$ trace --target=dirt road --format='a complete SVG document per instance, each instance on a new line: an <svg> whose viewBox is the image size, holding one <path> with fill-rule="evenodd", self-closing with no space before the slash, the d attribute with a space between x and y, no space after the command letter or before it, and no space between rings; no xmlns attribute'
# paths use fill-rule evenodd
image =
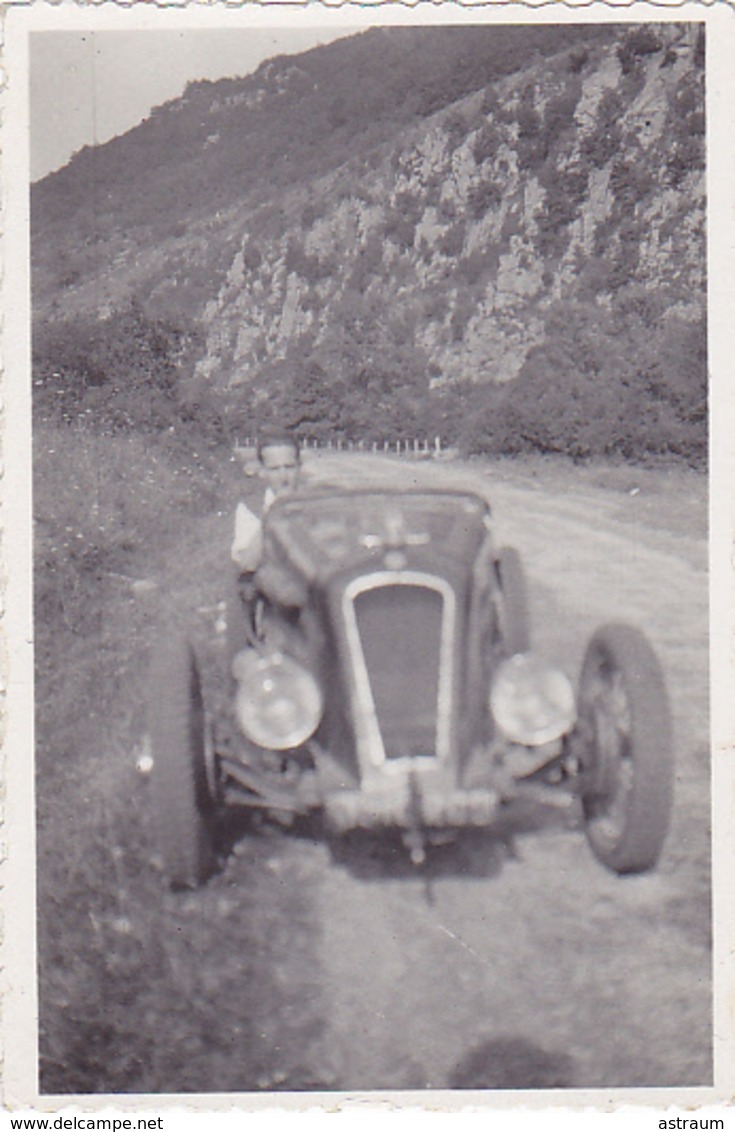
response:
<svg viewBox="0 0 735 1132"><path fill-rule="evenodd" d="M663 661L674 708L677 793L674 825L659 869L645 877L617 878L596 862L568 812L480 846L471 876L451 854L432 872L405 876L388 846L377 861L357 851L338 865L318 841L274 835L262 851L283 908L298 894L302 918L298 946L279 948L272 958L289 1010L268 1019L267 1038L283 1068L264 1074L259 1087L285 1087L300 1079L313 1087L352 1090L394 1089L596 1087L702 1085L711 1080L710 959L709 955L706 542L659 515L648 521L657 504L633 494L590 487L576 491L502 478L476 467L323 454L310 462L316 480L379 485L401 478L408 484L469 486L489 494L496 517L499 542L517 545L524 557L531 583L535 638L540 650L575 674L587 635L600 622L624 618L647 630ZM204 902L213 900L215 890L236 885L243 861L235 856ZM307 1028L310 1035L299 1051L299 1068L294 1077L294 1042Z"/></svg>
<svg viewBox="0 0 735 1132"><path fill-rule="evenodd" d="M349 484L455 485L489 494L500 543L519 547L530 579L535 645L575 677L586 638L597 624L622 617L646 629L663 660L675 722L676 800L672 829L659 867L651 875L618 879L595 862L572 810L529 813L494 836L443 848L417 873L391 839L345 847L335 860L322 839L306 827L285 831L268 821L243 823L221 872L195 893L170 893L153 863L154 815L147 780L134 769L145 727L148 649L157 639L158 602L171 600L213 642L219 583L231 530L228 505L182 516L182 532L163 545L142 546L135 560L102 582L81 634L67 634L63 663L42 668L45 710L38 801L41 1089L47 1093L147 1093L599 1087L705 1085L711 1078L706 530L703 487L698 477L607 468L586 470L513 462L487 465L309 452L304 469L317 480Z"/></svg>

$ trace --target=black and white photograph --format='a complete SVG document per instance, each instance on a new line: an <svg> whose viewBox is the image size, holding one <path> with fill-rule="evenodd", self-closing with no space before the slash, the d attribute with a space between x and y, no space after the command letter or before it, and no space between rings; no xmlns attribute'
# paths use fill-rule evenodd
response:
<svg viewBox="0 0 735 1132"><path fill-rule="evenodd" d="M418 9L235 13L137 12L137 3L107 19L80 6L25 26L28 341L12 400L28 423L33 685L22 749L30 807L28 1002L36 1105L146 1096L330 1103L341 1094L476 1102L514 1092L564 1106L578 1096L711 1097L718 1080L713 824L712 633L728 629L728 609L710 616L713 396L708 139L718 23L699 9L513 14Z"/></svg>

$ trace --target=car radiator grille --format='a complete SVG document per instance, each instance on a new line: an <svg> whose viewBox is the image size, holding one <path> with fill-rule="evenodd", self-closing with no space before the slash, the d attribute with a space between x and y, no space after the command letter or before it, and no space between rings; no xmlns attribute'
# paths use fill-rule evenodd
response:
<svg viewBox="0 0 735 1132"><path fill-rule="evenodd" d="M360 592L354 599L354 613L374 710L387 759L436 755L441 666L444 599L441 593L425 585L392 585L386 584Z"/></svg>

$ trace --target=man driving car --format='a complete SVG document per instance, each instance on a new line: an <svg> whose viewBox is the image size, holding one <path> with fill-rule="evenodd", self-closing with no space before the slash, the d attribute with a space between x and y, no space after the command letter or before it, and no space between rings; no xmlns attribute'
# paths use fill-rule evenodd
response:
<svg viewBox="0 0 735 1132"><path fill-rule="evenodd" d="M262 507L262 514L266 513L276 498L294 492L298 489L301 472L300 450L297 439L284 430L269 430L260 436L257 446L257 454L260 467L260 473L266 484ZM235 518L235 529L231 552L231 556L241 574L252 574L257 570L262 558L262 518L256 515L242 500L237 506Z"/></svg>
<svg viewBox="0 0 735 1132"><path fill-rule="evenodd" d="M298 490L301 474L300 448L297 439L286 431L273 429L265 432L258 438L257 449L260 475L266 484L260 517L242 500L236 508L234 537L231 548L231 556L236 568L227 585L227 629L229 646L232 654L261 636L262 630L259 620L258 588L255 577L263 561L263 517L277 498L289 495Z"/></svg>

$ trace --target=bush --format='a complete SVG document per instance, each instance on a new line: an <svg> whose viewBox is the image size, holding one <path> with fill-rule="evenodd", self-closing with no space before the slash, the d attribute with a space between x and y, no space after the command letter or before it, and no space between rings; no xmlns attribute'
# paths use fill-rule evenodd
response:
<svg viewBox="0 0 735 1132"><path fill-rule="evenodd" d="M305 204L301 212L301 225L304 230L311 228L315 223L325 215L326 208L324 202L320 200L316 201L311 200Z"/></svg>
<svg viewBox="0 0 735 1132"><path fill-rule="evenodd" d="M661 50L661 43L654 31L645 25L641 25L627 33L623 41L617 48L617 54L624 75L628 75L635 70L640 59Z"/></svg>
<svg viewBox="0 0 735 1132"><path fill-rule="evenodd" d="M464 115L457 111L453 111L444 119L444 128L447 140L447 146L450 153L453 153L464 140L467 134L468 127Z"/></svg>
<svg viewBox="0 0 735 1132"><path fill-rule="evenodd" d="M650 168L643 162L632 162L621 158L614 162L611 172L609 185L615 199L616 208L623 214L628 214L634 212L636 206L647 198L655 186L654 176Z"/></svg>
<svg viewBox="0 0 735 1132"><path fill-rule="evenodd" d="M473 185L469 192L467 202L469 213L474 220L479 220L490 210L498 207L502 203L503 195L502 187L490 180L485 180Z"/></svg>
<svg viewBox="0 0 735 1132"><path fill-rule="evenodd" d="M568 69L570 73L576 75L580 74L589 60L590 56L589 50L585 48L578 48L570 53L568 61Z"/></svg>
<svg viewBox="0 0 735 1132"><path fill-rule="evenodd" d="M246 273L252 273L258 270L262 263L263 259L261 251L257 244L250 239L243 248L243 268Z"/></svg>
<svg viewBox="0 0 735 1132"><path fill-rule="evenodd" d="M563 303L552 312L545 341L529 353L518 379L489 394L491 410L478 417L465 437L470 451L518 453L524 451L558 453L580 459L596 456L617 456L637 460L672 454L696 466L707 461L707 390L706 335L703 324L661 318L652 326L650 315L642 318L634 304L607 315L594 305Z"/></svg>
<svg viewBox="0 0 735 1132"><path fill-rule="evenodd" d="M496 154L500 144L501 140L500 132L494 122L487 120L478 133L473 145L473 153L474 159L477 165L482 165L484 161L492 159Z"/></svg>
<svg viewBox="0 0 735 1132"><path fill-rule="evenodd" d="M703 70L705 66L706 56L705 26L703 22L699 27L695 47L693 59L696 66Z"/></svg>
<svg viewBox="0 0 735 1132"><path fill-rule="evenodd" d="M543 121L535 106L535 96L533 87L529 87L524 90L519 103L516 120L518 127L517 155L520 168L526 171L530 171L539 167L546 160L547 150L543 135Z"/></svg>
<svg viewBox="0 0 735 1132"><path fill-rule="evenodd" d="M497 265L500 249L496 246L488 249L482 249L478 248L460 259L457 265L457 278L473 288L481 281L483 277L490 274Z"/></svg>
<svg viewBox="0 0 735 1132"><path fill-rule="evenodd" d="M386 239L397 245L400 250L409 251L414 245L416 229L416 220L410 215L406 216L401 211L391 210L386 216L383 225L383 231Z"/></svg>
<svg viewBox="0 0 735 1132"><path fill-rule="evenodd" d="M458 294L450 321L452 342L458 343L462 341L467 327L472 318L476 313L476 306L468 290L462 290Z"/></svg>
<svg viewBox="0 0 735 1132"><path fill-rule="evenodd" d="M544 110L544 132L547 146L550 152L561 136L575 124L575 113L581 93L581 82L576 80L569 82L565 90L549 100Z"/></svg>
<svg viewBox="0 0 735 1132"><path fill-rule="evenodd" d="M580 149L583 158L597 168L602 168L619 150L622 137L620 123L624 107L619 95L611 90L606 90L599 104L595 129L582 138Z"/></svg>
<svg viewBox="0 0 735 1132"><path fill-rule="evenodd" d="M454 200L450 197L445 197L440 200L437 207L437 214L440 221L447 224L453 222L457 217L457 209Z"/></svg>
<svg viewBox="0 0 735 1132"><path fill-rule="evenodd" d="M674 150L667 160L666 167L668 183L673 187L678 187L690 173L700 173L703 167L703 148L699 138L692 137L677 142Z"/></svg>
<svg viewBox="0 0 735 1132"><path fill-rule="evenodd" d="M700 172L704 169L705 155L704 135L705 131L705 117L703 107L703 92L699 84L687 84L678 91L669 116L669 135L671 150L666 165L668 183L677 188L689 173Z"/></svg>
<svg viewBox="0 0 735 1132"><path fill-rule="evenodd" d="M33 341L33 361L34 415L36 420L63 423L84 422L97 430L106 432L161 431L177 420L180 408L179 393L191 370L202 343L198 326L168 319L156 319L145 314L134 302L128 309L103 320L80 317L36 327Z"/></svg>
<svg viewBox="0 0 735 1132"><path fill-rule="evenodd" d="M333 261L328 259L323 261L317 256L308 255L303 245L300 241L293 239L288 244L285 261L287 271L295 273L308 283L314 284L333 275L336 265Z"/></svg>
<svg viewBox="0 0 735 1132"><path fill-rule="evenodd" d="M565 171L552 168L543 180L546 193L543 206L537 216L537 221L539 228L539 246L543 255L548 256L560 253L567 239L566 229L579 215L580 206L586 194L588 177L585 171Z"/></svg>
<svg viewBox="0 0 735 1132"><path fill-rule="evenodd" d="M463 250L466 234L466 227L465 222L461 221L454 224L444 232L437 242L437 248L444 256L455 258L459 256Z"/></svg>

